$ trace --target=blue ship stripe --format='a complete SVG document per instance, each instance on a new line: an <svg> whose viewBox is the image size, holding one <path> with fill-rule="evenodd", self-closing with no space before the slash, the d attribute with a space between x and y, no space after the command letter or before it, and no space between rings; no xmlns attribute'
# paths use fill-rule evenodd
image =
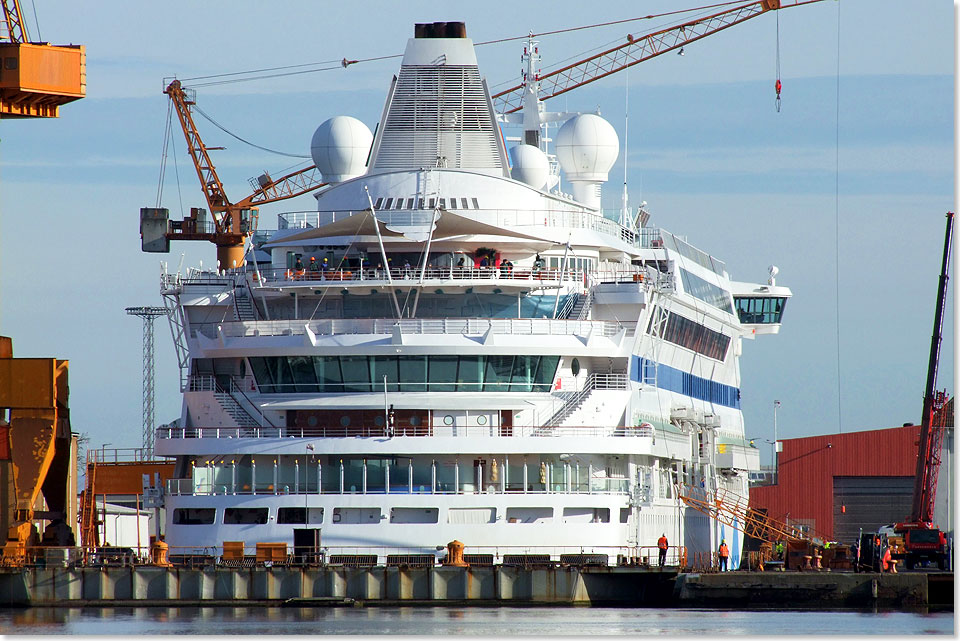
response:
<svg viewBox="0 0 960 641"><path fill-rule="evenodd" d="M631 370L631 380L637 382L652 381L656 370L657 387L679 393L700 400L740 410L740 392L739 388L700 377L663 364L657 365L654 361L634 355Z"/></svg>

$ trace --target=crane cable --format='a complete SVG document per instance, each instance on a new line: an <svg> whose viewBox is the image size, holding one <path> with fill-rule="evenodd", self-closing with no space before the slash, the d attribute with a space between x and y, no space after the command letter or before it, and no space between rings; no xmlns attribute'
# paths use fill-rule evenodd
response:
<svg viewBox="0 0 960 641"><path fill-rule="evenodd" d="M312 63L307 63L204 76L182 79L184 83L196 80L210 80L206 82L188 85L193 88L214 86L267 79L346 68L354 64L400 58L404 54L394 54L352 60L345 58L338 60L330 60ZM698 12L741 3L743 0L732 0L730 1L706 5L698 7L613 21L592 24L538 33L530 33L520 36L507 37L475 43L475 47L526 39L532 37L540 37L652 19L685 13ZM309 67L317 65L329 65L317 68L240 78L235 76ZM213 79L232 77L232 79L218 80Z"/></svg>
<svg viewBox="0 0 960 641"><path fill-rule="evenodd" d="M271 153L283 156L302 159L310 159L309 155L293 154L272 149L255 144L235 134L224 127L205 112L194 102L193 110L201 115L212 124L224 132L237 140L255 148Z"/></svg>
<svg viewBox="0 0 960 641"><path fill-rule="evenodd" d="M775 84L776 96L776 110L779 114L781 110L781 93L782 85L781 80L780 57L780 41L779 18L779 11L776 11L776 80Z"/></svg>

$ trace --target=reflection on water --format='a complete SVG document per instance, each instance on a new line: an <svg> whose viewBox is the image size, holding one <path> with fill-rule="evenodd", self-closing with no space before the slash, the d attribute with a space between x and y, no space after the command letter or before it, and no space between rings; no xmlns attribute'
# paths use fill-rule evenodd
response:
<svg viewBox="0 0 960 641"><path fill-rule="evenodd" d="M554 607L322 607L315 608L235 607L52 608L0 609L0 634L78 634L89 635L198 634L217 635L296 634L319 635L349 634L518 636L523 635L686 635L707 634L724 636L797 634L812 635L867 635L954 634L954 612L844 610L840 611L752 611L681 609L595 608L560 606Z"/></svg>

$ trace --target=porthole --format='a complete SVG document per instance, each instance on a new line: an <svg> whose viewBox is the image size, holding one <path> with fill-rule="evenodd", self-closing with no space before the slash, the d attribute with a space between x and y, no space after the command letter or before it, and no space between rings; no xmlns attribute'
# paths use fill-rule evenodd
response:
<svg viewBox="0 0 960 641"><path fill-rule="evenodd" d="M409 424L412 426L418 426L420 423L420 419L418 416L414 415L409 418Z"/></svg>
<svg viewBox="0 0 960 641"><path fill-rule="evenodd" d="M384 417L382 416L376 416L374 420L375 425L378 426L383 426L384 424Z"/></svg>
<svg viewBox="0 0 960 641"><path fill-rule="evenodd" d="M454 417L451 415L445 415L443 419L443 423L446 425L453 425L454 421Z"/></svg>
<svg viewBox="0 0 960 641"><path fill-rule="evenodd" d="M487 422L487 418L485 415L481 415L477 417L477 424L480 425L485 425Z"/></svg>
<svg viewBox="0 0 960 641"><path fill-rule="evenodd" d="M346 415L341 416L339 423L340 422L341 426L346 427L350 425L351 421L349 416L347 415Z"/></svg>
<svg viewBox="0 0 960 641"><path fill-rule="evenodd" d="M318 420L316 416L309 416L307 420L307 422L308 426L313 427L317 426L318 422Z"/></svg>

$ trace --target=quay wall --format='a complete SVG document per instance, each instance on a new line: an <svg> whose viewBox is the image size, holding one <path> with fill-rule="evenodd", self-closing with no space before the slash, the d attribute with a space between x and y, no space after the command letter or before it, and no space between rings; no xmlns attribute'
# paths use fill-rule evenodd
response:
<svg viewBox="0 0 960 641"><path fill-rule="evenodd" d="M100 567L0 569L0 607L11 606L281 605L320 606L375 604L471 604L480 605L525 604L711 607L836 607L953 605L953 574L908 573L890 574L747 572L695 574L635 567L565 567L523 568L504 566L482 567L382 567L356 568L339 566L230 568L211 566L193 568L141 566Z"/></svg>

